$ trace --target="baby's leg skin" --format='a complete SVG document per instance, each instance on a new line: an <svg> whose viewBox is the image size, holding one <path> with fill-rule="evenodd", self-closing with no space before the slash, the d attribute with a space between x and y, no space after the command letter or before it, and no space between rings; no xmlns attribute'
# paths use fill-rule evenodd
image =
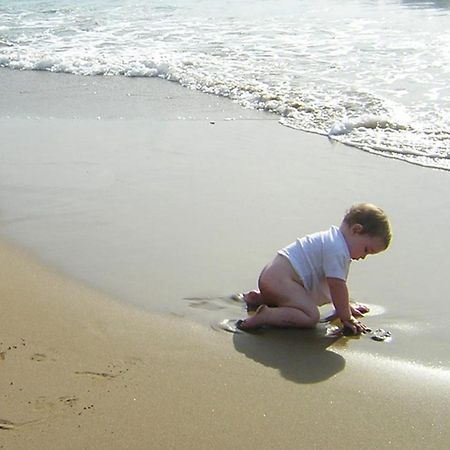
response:
<svg viewBox="0 0 450 450"><path fill-rule="evenodd" d="M239 324L239 328L243 330L258 328L267 325L278 327L292 327L305 328L314 326L308 318L305 319L305 314L300 310L290 307L270 307L266 305L261 305L253 316L244 320Z"/></svg>
<svg viewBox="0 0 450 450"><path fill-rule="evenodd" d="M273 262L266 267L262 273L259 280L260 294L259 301L263 304L258 309L256 315L246 320L240 325L242 329L265 325L270 325L282 327L312 327L316 325L320 318L318 307L310 297L287 259L281 255L277 255ZM267 309L267 305L275 307Z"/></svg>

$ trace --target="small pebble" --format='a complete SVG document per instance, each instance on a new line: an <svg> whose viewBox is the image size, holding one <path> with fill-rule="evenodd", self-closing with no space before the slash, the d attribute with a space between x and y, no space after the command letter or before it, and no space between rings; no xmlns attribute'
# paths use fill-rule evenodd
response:
<svg viewBox="0 0 450 450"><path fill-rule="evenodd" d="M391 333L390 332L383 329L378 329L374 331L373 336L371 336L372 339L376 341L384 341L390 337L391 337Z"/></svg>

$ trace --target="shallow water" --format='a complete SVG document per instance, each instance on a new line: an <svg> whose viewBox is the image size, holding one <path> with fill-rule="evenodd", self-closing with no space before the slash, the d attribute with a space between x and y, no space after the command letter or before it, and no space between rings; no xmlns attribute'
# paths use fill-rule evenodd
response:
<svg viewBox="0 0 450 450"><path fill-rule="evenodd" d="M125 1L8 1L0 4L0 66L15 69L39 70L90 75L122 75L132 77L159 77L180 83L189 88L227 97L246 107L266 110L279 115L281 123L294 128L321 134L367 151L427 166L450 170L450 51L450 2L444 1L302 0L251 0L244 3L233 0L181 0L175 3L164 0L149 2L145 0Z"/></svg>

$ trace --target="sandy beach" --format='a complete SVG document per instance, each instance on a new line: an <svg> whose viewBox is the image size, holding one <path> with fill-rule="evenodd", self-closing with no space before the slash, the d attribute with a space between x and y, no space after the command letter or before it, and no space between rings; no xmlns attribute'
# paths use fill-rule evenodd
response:
<svg viewBox="0 0 450 450"><path fill-rule="evenodd" d="M446 173L380 157L281 126L274 115L244 109L226 99L197 93L163 80L77 76L1 69L0 74L0 240L1 277L0 286L0 449L213 448L398 448L448 448L449 374L448 236L450 177ZM259 270L278 249L301 235L337 224L348 206L358 201L369 201L383 206L393 223L394 239L389 251L352 265L349 284L353 298L373 307L365 323L392 331L392 341L382 343L363 337L329 339L324 325L313 331L267 330L253 334L224 332L218 325L222 320L245 317L244 308L229 296L254 287Z"/></svg>

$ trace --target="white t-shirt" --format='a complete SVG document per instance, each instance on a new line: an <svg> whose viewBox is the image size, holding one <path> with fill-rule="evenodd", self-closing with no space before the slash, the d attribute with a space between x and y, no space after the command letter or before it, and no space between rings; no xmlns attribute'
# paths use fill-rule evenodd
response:
<svg viewBox="0 0 450 450"><path fill-rule="evenodd" d="M348 246L342 233L337 226L333 226L328 230L315 233L298 239L294 242L286 247L278 251L278 254L287 257L295 271L301 279L305 287L311 294L315 302L319 305L331 302L331 297L328 285L326 280L328 277L341 279L346 281L347 279L351 259Z"/></svg>

